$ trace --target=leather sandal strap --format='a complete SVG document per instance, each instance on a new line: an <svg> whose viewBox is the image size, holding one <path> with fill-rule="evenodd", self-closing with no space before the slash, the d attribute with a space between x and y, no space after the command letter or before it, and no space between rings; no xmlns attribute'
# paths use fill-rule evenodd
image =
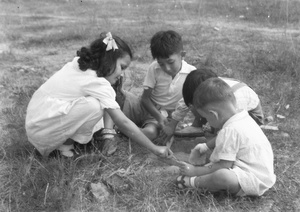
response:
<svg viewBox="0 0 300 212"><path fill-rule="evenodd" d="M116 129L103 128L101 131L101 135L109 134L113 134L113 135L117 134L115 130Z"/></svg>

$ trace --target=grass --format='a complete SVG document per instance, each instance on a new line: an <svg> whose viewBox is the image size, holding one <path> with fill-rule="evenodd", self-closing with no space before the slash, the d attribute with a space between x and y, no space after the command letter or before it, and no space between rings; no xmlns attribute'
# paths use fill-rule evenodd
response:
<svg viewBox="0 0 300 212"><path fill-rule="evenodd" d="M299 190L300 183L299 112L300 97L299 93L300 63L299 31L295 27L299 22L300 1L266 0L262 1L234 0L215 1L215 0L165 2L161 0L149 1L136 0L130 1L77 1L14 0L0 2L2 10L0 22L4 31L0 35L0 47L4 46L5 51L0 54L0 88L1 103L0 135L1 140L0 157L0 211L150 211L298 211L300 195ZM186 61L197 66L208 65L213 67L219 75L237 78L251 85L261 98L265 114L274 118L273 124L279 127L280 131L265 131L273 147L277 182L264 196L257 198L246 197L240 198L233 197L225 193L213 194L196 191L181 191L175 188L173 182L176 176L169 174L165 165L155 160L151 154L143 148L133 144L131 152L126 138L121 138L118 152L112 157L107 158L97 154L85 155L74 161L59 159L40 160L33 156L33 148L27 140L24 125L27 104L34 91L49 77L75 56L76 50L92 41L100 32L111 31L128 41L134 52L134 60L126 75L126 88L138 94L148 65L152 60L149 48L149 40L155 32L164 29L174 29L183 35L184 45L187 52ZM99 202L92 198L88 188L90 183L105 182L113 174L121 175L129 186L126 190L115 190L107 201ZM285 115L285 119L276 118L276 114Z"/></svg>

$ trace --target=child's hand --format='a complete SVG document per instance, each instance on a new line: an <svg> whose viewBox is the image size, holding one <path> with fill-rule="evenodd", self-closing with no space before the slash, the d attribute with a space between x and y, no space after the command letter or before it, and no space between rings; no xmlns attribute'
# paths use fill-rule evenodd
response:
<svg viewBox="0 0 300 212"><path fill-rule="evenodd" d="M168 142L170 139L174 134L178 121L171 119L167 121L169 122L165 124L160 132L159 136L157 137L164 142L161 143L164 145L165 145L167 140Z"/></svg>
<svg viewBox="0 0 300 212"><path fill-rule="evenodd" d="M202 154L208 151L209 149L206 143L201 143L197 145L192 149L197 150L201 153L199 154Z"/></svg>
<svg viewBox="0 0 300 212"><path fill-rule="evenodd" d="M164 158L168 158L173 154L172 152L168 147L164 146L157 146L157 150L153 153L160 157Z"/></svg>
<svg viewBox="0 0 300 212"><path fill-rule="evenodd" d="M182 161L180 163L179 161L180 174L183 175L191 177L192 176L196 176L195 171L196 173L195 166L192 165Z"/></svg>
<svg viewBox="0 0 300 212"><path fill-rule="evenodd" d="M164 145L165 145L167 140L168 142L173 135L173 131L170 127L166 126L164 126L162 130L161 130L159 135L158 138L163 142L160 142Z"/></svg>
<svg viewBox="0 0 300 212"><path fill-rule="evenodd" d="M168 124L168 119L165 117L163 116L162 115L158 121L158 124L160 129L163 129L165 126L166 125Z"/></svg>

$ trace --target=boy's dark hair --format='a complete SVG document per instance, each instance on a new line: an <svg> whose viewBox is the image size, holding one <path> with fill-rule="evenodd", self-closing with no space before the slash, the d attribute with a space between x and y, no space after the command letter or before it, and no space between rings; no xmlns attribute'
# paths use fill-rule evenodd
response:
<svg viewBox="0 0 300 212"><path fill-rule="evenodd" d="M230 86L222 80L219 78L210 78L205 81L198 86L194 94L193 103L194 107L197 108L202 108L211 103L226 102L232 102L233 104L237 103L233 92Z"/></svg>
<svg viewBox="0 0 300 212"><path fill-rule="evenodd" d="M112 49L106 52L107 45L103 41L106 37L106 33L101 33L99 38L95 40L91 43L89 47L83 47L79 50L77 52L79 67L82 71L86 71L87 69L91 69L96 71L98 77L104 77L108 76L114 72L116 67L116 63L118 59L128 54L132 59L132 53L130 47L119 37L114 35L112 36L116 43L119 49Z"/></svg>
<svg viewBox="0 0 300 212"><path fill-rule="evenodd" d="M189 106L193 104L193 99L194 93L197 88L201 83L210 78L214 77L218 77L216 73L213 72L210 68L206 67L202 67L202 68L194 70L188 74L183 85L182 92L183 98L186 105Z"/></svg>
<svg viewBox="0 0 300 212"><path fill-rule="evenodd" d="M181 36L176 32L171 30L167 30L169 31L160 31L155 34L151 39L150 46L152 56L154 59L161 58L167 58L171 55L176 53L180 53L183 49L183 45Z"/></svg>

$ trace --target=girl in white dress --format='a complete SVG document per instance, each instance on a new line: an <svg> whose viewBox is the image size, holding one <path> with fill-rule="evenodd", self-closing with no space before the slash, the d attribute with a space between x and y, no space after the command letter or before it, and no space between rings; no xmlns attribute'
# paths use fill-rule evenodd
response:
<svg viewBox="0 0 300 212"><path fill-rule="evenodd" d="M115 100L116 95L112 86L120 77L122 73L130 64L132 58L132 54L128 45L121 39L117 36L113 36L109 32L104 36L102 32L99 38L92 42L89 47L82 47L77 53L77 57L67 64L44 83L34 94L27 108L26 123L26 128L28 139L43 156L47 156L54 150L58 149L62 155L69 157L73 156L74 141L84 145L92 139L94 133L104 126L101 125L104 114L109 114L120 131L126 135L132 140L144 146L158 156L166 157L169 153L169 148L162 146L156 146L142 133L138 127L123 114L118 104Z"/></svg>

